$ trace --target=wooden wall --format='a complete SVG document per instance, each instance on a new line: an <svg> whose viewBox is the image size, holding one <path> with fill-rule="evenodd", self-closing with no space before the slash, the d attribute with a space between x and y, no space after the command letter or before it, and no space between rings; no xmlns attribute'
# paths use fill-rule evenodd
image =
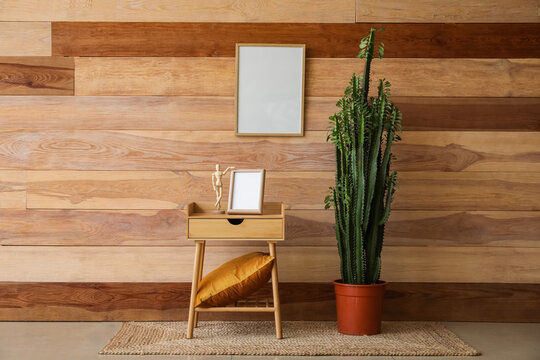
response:
<svg viewBox="0 0 540 360"><path fill-rule="evenodd" d="M325 142L327 121L352 72L362 72L362 62L355 57L359 40L371 26L387 28L380 36L386 46L386 59L374 63L374 79L383 76L392 82L394 99L404 113L403 142L395 147L401 183L387 231L382 278L391 282L385 303L387 319L444 320L540 321L540 150L540 30L537 0L446 0L387 0L383 2L344 0L203 1L176 0L0 1L0 303L0 320L119 320L184 319L194 250L185 239L185 219L182 209L189 201L213 199L209 178L214 163L241 168L267 168L266 201L284 201L287 205L287 241L278 248L284 319L334 318L331 281L339 277L332 211L323 211L323 199L333 180L333 147ZM238 42L299 43L307 44L305 137L294 138L234 137L234 44ZM259 248L242 244L213 246L207 252L208 269L236 255Z"/></svg>

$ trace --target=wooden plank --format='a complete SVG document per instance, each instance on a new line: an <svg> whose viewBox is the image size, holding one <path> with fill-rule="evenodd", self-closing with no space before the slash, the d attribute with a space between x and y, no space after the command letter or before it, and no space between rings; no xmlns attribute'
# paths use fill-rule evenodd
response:
<svg viewBox="0 0 540 360"><path fill-rule="evenodd" d="M216 198L208 184L209 172L135 171L28 171L27 207L41 209L181 209L193 200L193 194L197 194L197 201L211 201ZM400 189L396 194L392 206L393 210L441 210L464 211L471 210L533 211L540 210L540 181L535 173L475 172L402 172L399 176ZM267 172L265 195L265 201L284 201L289 209L320 209L324 207L323 200L334 180L334 172L273 172ZM224 199L228 196L228 179L224 179Z"/></svg>
<svg viewBox="0 0 540 360"><path fill-rule="evenodd" d="M207 22L302 22L354 23L355 19L355 0L288 0L258 1L242 0L238 1L230 0L207 0L203 2L187 0L145 0L134 2L130 0L119 0L112 2L108 0L94 0L90 3L66 0L50 0L45 3L38 0L25 0L4 2L0 3L0 21L109 21L184 22L188 21Z"/></svg>
<svg viewBox="0 0 540 360"><path fill-rule="evenodd" d="M15 123L18 129L66 130L79 129L136 130L208 130L212 131L229 130L234 131L234 97L205 97L151 96L144 97L130 96L76 96L72 97L54 96L8 96L0 98L0 111L3 115L0 119L0 128L12 128ZM320 110L318 106L311 106L311 112ZM309 110L309 99L306 103L306 114Z"/></svg>
<svg viewBox="0 0 540 360"><path fill-rule="evenodd" d="M0 245L30 245L79 246L83 245L92 246L116 246L120 245L131 246L135 245L154 246L166 245L173 246L193 244L185 240L185 216L182 210L118 210L110 211L102 210L98 211L70 210L0 210Z"/></svg>
<svg viewBox="0 0 540 360"><path fill-rule="evenodd" d="M372 2L365 0L356 0L356 22L378 22L401 23L405 22L420 23L536 23L540 21L538 0L519 0L510 2L503 0L450 0L442 3L436 0L393 0L382 2Z"/></svg>
<svg viewBox="0 0 540 360"><path fill-rule="evenodd" d="M375 79L385 78L392 83L392 95L397 96L462 97L537 97L540 92L540 88L529 80L540 77L540 60L535 59L395 59L375 60L372 65L372 82L376 85ZM306 96L340 96L349 82L351 75L363 71L363 63L357 59L308 59L306 67ZM373 85L371 89L372 94L376 89Z"/></svg>
<svg viewBox="0 0 540 360"><path fill-rule="evenodd" d="M394 168L399 171L426 171L430 170L445 171L540 171L540 164L538 160L540 153L537 146L539 133L533 132L443 132L407 132L403 133L403 141L391 149L397 158Z"/></svg>
<svg viewBox="0 0 540 360"><path fill-rule="evenodd" d="M193 246L181 247L115 247L69 246L65 247L51 246L1 246L0 251L0 281L33 282L190 282L193 264ZM387 281L428 282L485 282L538 283L540 279L540 266L537 261L540 254L540 248L462 247L404 247L392 246L384 248L381 278ZM290 246L283 250L278 249L280 280L286 282L327 282L340 278L336 246L304 247ZM208 248L205 257L205 273L230 259L252 251L265 251L267 247L217 247Z"/></svg>
<svg viewBox="0 0 540 360"><path fill-rule="evenodd" d="M77 282L165 282L190 281L193 267L193 246L181 247L109 247L75 246L64 247L32 246L1 246L0 251L0 281ZM303 273L316 272L310 275L314 282L324 276L328 277L336 274L337 251L333 248L292 248L278 253L280 264L280 281L296 281L295 278L306 277ZM230 259L252 251L266 251L267 246L257 247L213 247L211 251L207 248L205 259L205 273ZM301 261L298 260L300 253L304 254Z"/></svg>
<svg viewBox="0 0 540 360"><path fill-rule="evenodd" d="M204 200L212 198L210 191L205 192L193 187L203 182L197 181L190 181L190 174L183 172L159 172L103 171L99 172L91 171L32 171L28 174L29 190L27 208L89 209L182 209L189 203L187 199L190 193L197 194L197 199ZM228 188L224 185L224 190Z"/></svg>
<svg viewBox="0 0 540 360"><path fill-rule="evenodd" d="M145 170L207 170L213 168L217 162L240 168L261 168L278 171L333 171L335 167L334 146L326 141L327 131L307 131L303 137L252 137L248 139L236 136L232 131L75 131L46 131L0 130L0 140L5 146L0 148L0 168L8 169ZM397 159L393 166L400 171L539 171L538 132L403 132L403 141L392 147ZM254 154L248 158L244 154Z"/></svg>
<svg viewBox="0 0 540 360"><path fill-rule="evenodd" d="M398 210L392 212L388 224L385 229L385 244L392 246L474 246L529 247L540 247L540 212L534 211L527 212L519 211L472 211L468 212L444 211L414 211Z"/></svg>
<svg viewBox="0 0 540 360"><path fill-rule="evenodd" d="M83 246L180 246L193 245L192 241L186 240L185 213L181 210L10 210L0 210L0 245ZM469 246L540 247L538 235L540 231L540 213L533 211L529 212L517 211L476 211L468 212L446 211L410 211L394 210L386 227L385 238L385 246ZM332 246L336 244L334 225L334 213L330 210L286 210L286 240L278 246ZM249 242L235 241L230 243L210 242L206 245L247 246Z"/></svg>
<svg viewBox="0 0 540 360"><path fill-rule="evenodd" d="M131 246L135 245L146 246L180 246L193 245L193 240L186 240L186 219L184 210L10 210L0 210L0 245L97 246ZM307 229L309 218L326 219L328 213L318 210L288 210L287 215L287 226L288 240L295 241L280 242L280 246L285 245L315 245L330 236L333 240L330 244L335 242L332 225L328 224L329 229L322 234L314 229ZM243 246L252 244L251 242L235 241L230 243L231 246ZM318 224L319 229L326 225L322 222L311 221L311 224ZM211 241L207 246L213 246ZM220 242L215 244L224 244Z"/></svg>
<svg viewBox="0 0 540 360"><path fill-rule="evenodd" d="M190 283L0 283L0 321L186 321L190 290ZM398 283L388 283L386 291L383 316L385 320L533 322L540 322L540 312L537 305L540 295L540 285L534 284ZM280 287L281 309L284 318L288 320L336 320L333 285L329 283L291 283L281 282ZM254 314L203 314L203 320L218 319L254 319ZM270 286L258 291L257 296L271 295ZM266 317L256 315L256 318L266 319Z"/></svg>
<svg viewBox="0 0 540 360"><path fill-rule="evenodd" d="M144 96L78 96L74 97L52 96L0 96L0 128L11 128L16 123L18 129L69 130L165 130L214 131L234 130L234 97ZM403 113L403 129L417 131L462 130L487 131L540 131L540 98L460 98L392 97L393 101ZM305 130L327 130L330 116L337 110L335 106L338 97L305 97Z"/></svg>
<svg viewBox="0 0 540 360"><path fill-rule="evenodd" d="M234 96L234 59L228 58L173 58L169 57L159 58L148 57L132 58L89 57L87 58L75 58L76 69L75 74L76 84L75 95L176 95L199 96Z"/></svg>
<svg viewBox="0 0 540 360"><path fill-rule="evenodd" d="M222 132L156 131L0 131L0 143L5 144L0 150L0 168L115 170L208 170L214 168L217 162L240 168L265 168L269 170L313 170L334 168L333 146L325 141L325 132L306 132L304 137L252 137L248 138L236 136L233 131Z"/></svg>
<svg viewBox="0 0 540 360"><path fill-rule="evenodd" d="M2 35L2 40L0 43L0 53L3 56L51 56L51 22L0 22L0 32Z"/></svg>
<svg viewBox="0 0 540 360"><path fill-rule="evenodd" d="M199 96L234 96L234 58L198 58L108 57L75 58L76 95L176 95ZM382 61L376 60L373 64L372 79L385 78L392 82L393 96L486 97L538 97L540 90L530 79L540 77L540 59L401 59L395 58ZM306 96L320 97L331 96L341 96L352 74L361 72L363 65L361 59L306 59Z"/></svg>
<svg viewBox="0 0 540 360"><path fill-rule="evenodd" d="M56 57L0 57L0 95L73 95L74 91L74 64L72 58Z"/></svg>
<svg viewBox="0 0 540 360"><path fill-rule="evenodd" d="M427 210L540 210L540 189L536 173L504 173L482 172L463 172L459 173L441 172L400 172L399 183L400 189L396 196L392 205L394 209Z"/></svg>
<svg viewBox="0 0 540 360"><path fill-rule="evenodd" d="M488 247L415 247L411 246L401 247L394 246L385 248L383 254L381 279L396 282L469 282L538 283L540 278L540 266L537 261L540 254L540 248L510 248Z"/></svg>
<svg viewBox="0 0 540 360"><path fill-rule="evenodd" d="M215 195L208 180L211 172L133 171L30 171L28 175L29 188L28 193L28 208L69 209L181 209L194 200L195 193L198 201L215 201ZM288 207L297 209L314 207L321 208L324 195L333 179L333 173L287 172L266 172L265 201L285 201ZM228 195L228 176L223 183L224 200Z"/></svg>
<svg viewBox="0 0 540 360"><path fill-rule="evenodd" d="M384 318L388 320L443 321L480 321L503 322L538 322L540 318L540 308L538 304L540 297L540 284L502 284L488 283L482 284L452 283L390 283L387 287L384 305Z"/></svg>
<svg viewBox="0 0 540 360"><path fill-rule="evenodd" d="M130 319L148 320L152 319L157 320L174 319L182 315L183 320L187 319L187 312L182 310L189 305L190 283L11 283L0 283L0 321L121 321Z"/></svg>
<svg viewBox="0 0 540 360"><path fill-rule="evenodd" d="M281 246L317 246L336 245L334 211L332 210L286 210L285 227L285 241L279 244Z"/></svg>
<svg viewBox="0 0 540 360"><path fill-rule="evenodd" d="M385 246L473 246L540 247L540 213L536 211L435 211L419 211L393 210L385 230ZM330 210L288 210L286 224L286 241L281 245L308 246L335 245L334 212Z"/></svg>
<svg viewBox="0 0 540 360"><path fill-rule="evenodd" d="M53 56L145 56L212 57L235 57L235 43L247 43L306 44L306 56L317 58L347 58L355 56L359 51L358 46L362 38L372 27L379 28L384 26L386 30L377 37L386 45L385 58L540 58L540 51L537 44L540 39L540 24L357 24L263 23L180 23L176 22L158 23L56 22L52 24L53 44Z"/></svg>
<svg viewBox="0 0 540 360"><path fill-rule="evenodd" d="M399 97L391 97L393 101L403 114L402 128L406 131L439 131L443 130L458 131L495 131L499 130L510 131L540 131L540 98L493 98L411 97ZM331 97L306 98L306 114L305 118L307 130L327 130L329 121L328 117L336 112L336 97Z"/></svg>
<svg viewBox="0 0 540 360"><path fill-rule="evenodd" d="M393 100L403 114L403 129L420 131L427 130L447 130L456 131L460 130L489 131L501 130L512 131L540 131L540 98L442 98L394 97Z"/></svg>
<svg viewBox="0 0 540 360"><path fill-rule="evenodd" d="M22 209L26 208L26 171L8 171L0 170L0 209Z"/></svg>

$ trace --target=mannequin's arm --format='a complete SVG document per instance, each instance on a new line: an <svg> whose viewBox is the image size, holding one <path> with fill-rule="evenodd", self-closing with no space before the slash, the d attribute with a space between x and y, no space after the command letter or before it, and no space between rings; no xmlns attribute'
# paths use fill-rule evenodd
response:
<svg viewBox="0 0 540 360"><path fill-rule="evenodd" d="M215 176L216 175L212 174L212 184L214 192L216 190L215 181Z"/></svg>
<svg viewBox="0 0 540 360"><path fill-rule="evenodd" d="M227 167L225 171L223 173L224 176L229 170L237 169L234 167Z"/></svg>

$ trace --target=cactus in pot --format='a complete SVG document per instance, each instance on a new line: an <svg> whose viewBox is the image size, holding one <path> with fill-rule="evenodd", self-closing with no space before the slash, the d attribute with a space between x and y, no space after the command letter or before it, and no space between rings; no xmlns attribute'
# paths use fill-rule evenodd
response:
<svg viewBox="0 0 540 360"><path fill-rule="evenodd" d="M335 145L336 163L335 186L330 188L330 193L325 199L325 208L333 207L335 211L335 226L342 278L338 283L356 285L371 285L378 284L381 270L381 255L385 224L390 214L390 208L393 196L397 188L397 171L391 171L391 163L393 156L391 150L392 144L400 140L402 114L390 100L390 83L384 79L379 80L375 96L369 96L371 62L374 57L382 58L384 50L382 43L375 44L376 29L371 29L368 35L361 41L359 57L365 60L363 77L353 74L343 96L337 103L339 111L330 117L330 128L327 140ZM338 322L339 320L339 302L338 304Z"/></svg>

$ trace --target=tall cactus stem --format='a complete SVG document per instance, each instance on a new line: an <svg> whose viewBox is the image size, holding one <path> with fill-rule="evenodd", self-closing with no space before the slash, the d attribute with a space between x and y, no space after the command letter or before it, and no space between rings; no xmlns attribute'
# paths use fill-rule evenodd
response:
<svg viewBox="0 0 540 360"><path fill-rule="evenodd" d="M326 208L332 206L335 211L335 228L340 260L340 270L343 282L349 284L373 284L379 280L381 269L381 255L385 224L389 217L392 199L397 187L397 172L390 172L392 157L391 146L400 139L395 133L401 131L401 113L390 101L390 84L384 80L379 80L376 96L369 97L370 73L375 50L375 30L371 29L367 36L362 39L360 57L366 60L362 77L353 74L343 96L337 103L339 111L330 117L331 125L327 139L335 145L336 157L335 185L325 200ZM381 44L379 50L379 58L383 52Z"/></svg>

